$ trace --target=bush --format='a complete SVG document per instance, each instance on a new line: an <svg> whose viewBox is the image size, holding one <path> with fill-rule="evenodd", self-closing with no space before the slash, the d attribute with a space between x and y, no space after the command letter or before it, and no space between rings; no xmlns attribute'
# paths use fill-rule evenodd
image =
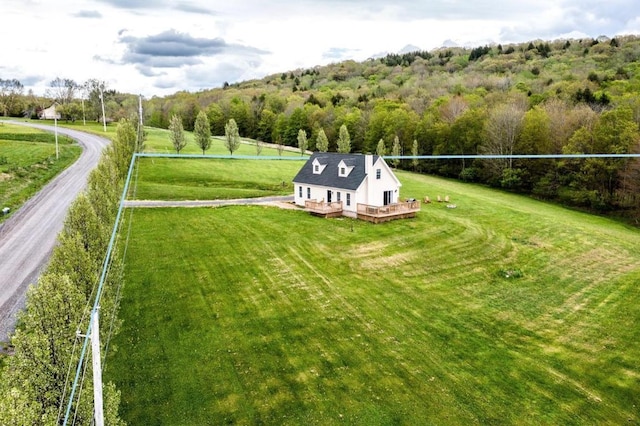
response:
<svg viewBox="0 0 640 426"><path fill-rule="evenodd" d="M479 171L477 168L473 167L467 167L462 170L459 175L460 179L466 182L475 182L478 180L479 176Z"/></svg>
<svg viewBox="0 0 640 426"><path fill-rule="evenodd" d="M524 173L523 169L512 168L508 168L502 171L502 178L500 182L500 186L507 189L515 189L521 187L522 183L522 177Z"/></svg>

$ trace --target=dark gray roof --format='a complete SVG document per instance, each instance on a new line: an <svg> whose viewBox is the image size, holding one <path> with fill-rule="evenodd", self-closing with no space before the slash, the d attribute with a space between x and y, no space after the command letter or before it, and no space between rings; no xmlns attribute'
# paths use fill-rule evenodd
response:
<svg viewBox="0 0 640 426"><path fill-rule="evenodd" d="M365 155L361 154L339 154L341 153L315 152L303 166L293 180L294 183L316 185L334 188L340 188L348 190L354 190L358 188L365 178ZM338 166L342 160L349 167L354 166L351 172L347 177L340 177L338 174ZM316 158L321 164L326 166L321 174L313 174L313 163ZM373 154L373 163L377 162L378 156Z"/></svg>

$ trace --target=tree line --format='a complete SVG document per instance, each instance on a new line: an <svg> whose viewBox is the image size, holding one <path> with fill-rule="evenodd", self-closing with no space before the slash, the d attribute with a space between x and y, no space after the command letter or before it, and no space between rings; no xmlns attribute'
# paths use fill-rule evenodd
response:
<svg viewBox="0 0 640 426"><path fill-rule="evenodd" d="M196 93L183 92L146 102L146 124L168 128L168 117L175 115L181 118L184 129L193 131L197 115L203 112L207 116L211 134L223 136L228 121L233 119L241 136L266 142L300 147L301 131L305 136L307 149L338 151L346 128L351 152L384 152L397 155L476 154L634 153L639 151L640 97L640 76L637 61L640 57L640 38L633 36L486 46L471 49L451 48L389 56L359 63L351 61L271 76ZM447 160L398 161L398 167L486 184L601 212L613 211L634 216L640 209L637 184L638 162L633 159L591 159L587 160Z"/></svg>
<svg viewBox="0 0 640 426"><path fill-rule="evenodd" d="M29 287L25 309L19 315L17 327L11 341L15 351L0 372L0 425L45 425L60 424L65 413L76 365L79 359L81 342L76 330L86 330L98 280L101 273L105 254L117 212L120 193L133 152L139 148L134 123L122 119L118 125L115 140L105 151L97 168L90 174L86 191L77 198L70 208L48 265L36 284ZM117 316L119 304L119 290L123 282L123 267L120 255L115 255L110 266L100 303L102 351L119 328ZM93 395L91 379L86 379L82 385L82 398L74 400L72 414L73 424L93 424ZM118 416L120 393L111 382L103 387L105 424L116 425L124 424ZM87 365L85 372L91 377L91 365Z"/></svg>
<svg viewBox="0 0 640 426"><path fill-rule="evenodd" d="M110 122L117 122L122 118L129 118L137 110L138 96L129 94L120 93L111 87L104 81L96 79L90 79L82 83L78 83L72 79L56 77L49 84L43 96L38 96L30 89L26 94L23 85L18 79L0 79L0 115L7 117L21 117L35 119L39 118L39 114L45 109L56 103L56 112L60 114L62 120L73 122L77 120L102 121L102 101L104 101L105 119Z"/></svg>

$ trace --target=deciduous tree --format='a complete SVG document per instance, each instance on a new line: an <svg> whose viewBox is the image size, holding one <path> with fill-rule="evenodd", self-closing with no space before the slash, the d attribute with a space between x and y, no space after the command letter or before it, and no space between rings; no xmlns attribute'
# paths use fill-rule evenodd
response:
<svg viewBox="0 0 640 426"><path fill-rule="evenodd" d="M401 155L401 148L400 141L398 136L394 136L394 142L393 142L391 155L396 157ZM396 158L392 160L393 167L397 167L400 162L400 160Z"/></svg>
<svg viewBox="0 0 640 426"><path fill-rule="evenodd" d="M16 115L21 112L19 107L20 101L24 88L20 81L16 79L0 79L0 113L5 116L10 115Z"/></svg>
<svg viewBox="0 0 640 426"><path fill-rule="evenodd" d="M414 139L412 146L411 153L414 157L419 155L418 144L417 140ZM415 168L416 170L419 163L419 161L416 157L411 160L411 164L415 171Z"/></svg>
<svg viewBox="0 0 640 426"><path fill-rule="evenodd" d="M49 89L47 89L46 94L48 97L52 98L61 104L66 104L71 102L74 100L76 93L80 88L80 85L71 79L57 77L49 83Z"/></svg>
<svg viewBox="0 0 640 426"><path fill-rule="evenodd" d="M169 126L170 135L170 139L178 155L182 149L186 146L186 141L182 121L179 116L174 114L171 118Z"/></svg>
<svg viewBox="0 0 640 426"><path fill-rule="evenodd" d="M125 177L128 171L129 166L137 145L137 138L136 131L133 125L129 120L121 119L118 123L116 130L116 137L112 146L112 150L114 159L121 178Z"/></svg>
<svg viewBox="0 0 640 426"><path fill-rule="evenodd" d="M337 143L337 152L342 153L351 153L351 139L347 127L344 123L340 128L339 133L339 137Z"/></svg>
<svg viewBox="0 0 640 426"><path fill-rule="evenodd" d="M384 140L385 139L380 139L378 142L376 149L376 154L380 156L384 156L386 153L386 146Z"/></svg>
<svg viewBox="0 0 640 426"><path fill-rule="evenodd" d="M239 134L238 127L235 120L232 117L225 126L225 146L230 153L231 156L239 147L241 143Z"/></svg>
<svg viewBox="0 0 640 426"><path fill-rule="evenodd" d="M207 116L205 112L201 110L198 114L195 121L194 130L194 136L197 144L202 150L203 155L205 154L206 150L208 150L211 144L211 134L210 125Z"/></svg>
<svg viewBox="0 0 640 426"><path fill-rule="evenodd" d="M483 149L486 154L509 155L514 154L514 150L523 125L524 109L517 103L498 105L490 114L489 118L485 127L487 136L484 144ZM493 170L493 177L496 179L501 179L505 169L511 169L513 166L513 158L490 160L484 163Z"/></svg>
<svg viewBox="0 0 640 426"><path fill-rule="evenodd" d="M308 146L308 142L307 138L306 131L302 129L299 129L297 138L298 144L298 148L300 149L301 157L306 151Z"/></svg>
<svg viewBox="0 0 640 426"><path fill-rule="evenodd" d="M324 129L321 128L318 132L316 140L316 147L319 152L326 152L328 151L329 143L328 139L324 130Z"/></svg>

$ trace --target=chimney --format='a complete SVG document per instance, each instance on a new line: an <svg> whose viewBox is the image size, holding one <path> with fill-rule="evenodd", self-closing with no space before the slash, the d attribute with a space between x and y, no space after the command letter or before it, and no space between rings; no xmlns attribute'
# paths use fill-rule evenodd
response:
<svg viewBox="0 0 640 426"><path fill-rule="evenodd" d="M366 154L365 157L365 175L367 175L372 172L373 166L373 155L369 154Z"/></svg>

